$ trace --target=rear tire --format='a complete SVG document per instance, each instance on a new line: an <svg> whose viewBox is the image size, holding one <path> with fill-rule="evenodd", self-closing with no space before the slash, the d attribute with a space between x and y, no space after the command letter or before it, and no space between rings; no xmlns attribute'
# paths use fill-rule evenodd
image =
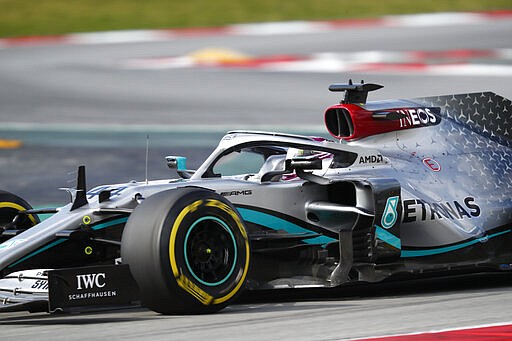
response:
<svg viewBox="0 0 512 341"><path fill-rule="evenodd" d="M233 301L243 288L249 270L250 252L249 240L241 217L229 201L209 190L194 188L179 188L158 193L144 200L130 216L123 233L121 251L122 261L129 265L132 274L139 286L143 305L157 312L167 314L199 314L219 311Z"/></svg>
<svg viewBox="0 0 512 341"><path fill-rule="evenodd" d="M26 201L19 197L9 192L0 190L0 233L7 227L8 228L10 223L11 223L19 211L27 210L33 208ZM21 218L18 222L16 228L21 229L27 229L35 225L40 222L38 216L34 214L32 214L19 217Z"/></svg>

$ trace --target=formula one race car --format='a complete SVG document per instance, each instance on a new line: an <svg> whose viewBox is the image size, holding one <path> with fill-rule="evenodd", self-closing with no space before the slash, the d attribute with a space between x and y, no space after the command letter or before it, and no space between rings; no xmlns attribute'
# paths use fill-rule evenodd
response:
<svg viewBox="0 0 512 341"><path fill-rule="evenodd" d="M0 310L11 311L21 309L59 311L94 304L119 304L137 301L158 313L213 313L233 302L242 290L290 288L334 287L353 282L376 282L395 276L437 275L453 273L512 270L512 134L511 101L490 92L413 99L366 102L368 92L383 87L375 84L331 84L330 91L345 91L344 100L325 111L325 125L335 140L269 132L233 131L224 136L216 149L196 171L187 170L185 157L168 156L166 163L180 175L178 179L108 185L86 191L84 166L79 169L76 189L70 190L73 202L57 209L33 210L22 198L0 191ZM40 222L37 214L54 212L50 218Z"/></svg>

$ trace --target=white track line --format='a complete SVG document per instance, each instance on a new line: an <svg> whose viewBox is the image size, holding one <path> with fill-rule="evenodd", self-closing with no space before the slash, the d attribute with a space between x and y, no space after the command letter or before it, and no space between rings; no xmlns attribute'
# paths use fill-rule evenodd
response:
<svg viewBox="0 0 512 341"><path fill-rule="evenodd" d="M373 339L377 339L391 337L409 336L427 334L441 333L453 331L458 331L475 329L504 326L508 325L512 325L512 320L507 322L500 322L489 324L485 324L468 326L460 327L450 328L435 330L421 331L409 333L397 334L391 334L379 336L374 336L357 338L343 339L339 340L350 341L366 340L370 341Z"/></svg>

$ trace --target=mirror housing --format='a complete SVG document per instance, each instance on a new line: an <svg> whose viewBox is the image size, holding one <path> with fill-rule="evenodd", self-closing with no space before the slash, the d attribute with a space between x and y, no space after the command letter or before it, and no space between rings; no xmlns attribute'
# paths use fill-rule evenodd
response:
<svg viewBox="0 0 512 341"><path fill-rule="evenodd" d="M175 169L178 171L184 171L187 169L186 164L187 158L182 156L166 156L165 158L167 166L171 169Z"/></svg>
<svg viewBox="0 0 512 341"><path fill-rule="evenodd" d="M167 166L171 169L175 169L180 177L186 179L190 178L194 171L188 170L186 165L187 161L187 158L182 156L166 156L165 158Z"/></svg>
<svg viewBox="0 0 512 341"><path fill-rule="evenodd" d="M313 157L297 157L295 158L286 160L286 169L289 170L311 170L322 169L322 160L318 158Z"/></svg>
<svg viewBox="0 0 512 341"><path fill-rule="evenodd" d="M286 160L286 169L295 171L298 177L304 180L321 185L327 185L331 184L331 180L322 176L316 175L311 172L307 172L306 170L317 170L323 168L322 159L315 157L301 157L289 159Z"/></svg>

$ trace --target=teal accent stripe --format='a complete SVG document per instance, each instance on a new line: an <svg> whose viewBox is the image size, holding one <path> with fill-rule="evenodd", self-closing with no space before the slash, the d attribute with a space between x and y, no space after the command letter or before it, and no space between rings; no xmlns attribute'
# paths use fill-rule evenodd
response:
<svg viewBox="0 0 512 341"><path fill-rule="evenodd" d="M21 263L26 260L62 243L68 239L66 238L61 238L29 254L12 264L7 267L11 268ZM104 223L102 223L92 226L92 230L98 230L106 228L111 226L120 224L125 223L128 219L128 217L123 217L118 219L117 219Z"/></svg>
<svg viewBox="0 0 512 341"><path fill-rule="evenodd" d="M376 234L377 238L396 248L400 250L401 248L401 242L400 238L397 237L391 233L381 227L375 224L376 228Z"/></svg>
<svg viewBox="0 0 512 341"><path fill-rule="evenodd" d="M401 250L401 257L417 257L434 255L448 252L460 249L479 243L484 242L489 239L511 232L512 230L510 229L504 231L489 235L473 240L460 244L432 249L424 250Z"/></svg>
<svg viewBox="0 0 512 341"><path fill-rule="evenodd" d="M102 229L115 225L126 223L128 219L128 217L123 217L105 223L101 223L96 225L93 225L92 228L94 230L98 230Z"/></svg>
<svg viewBox="0 0 512 341"><path fill-rule="evenodd" d="M53 247L62 243L66 240L65 238L61 238L31 253L17 261L9 266L7 267L9 268L13 267L30 258Z"/></svg>
<svg viewBox="0 0 512 341"><path fill-rule="evenodd" d="M238 212L242 215L243 220L270 228L274 230L283 230L291 234L310 233L316 233L291 222L266 213L244 208L237 208ZM305 239L304 242L310 244L326 244L337 240L326 236L320 236L315 238L309 239Z"/></svg>

